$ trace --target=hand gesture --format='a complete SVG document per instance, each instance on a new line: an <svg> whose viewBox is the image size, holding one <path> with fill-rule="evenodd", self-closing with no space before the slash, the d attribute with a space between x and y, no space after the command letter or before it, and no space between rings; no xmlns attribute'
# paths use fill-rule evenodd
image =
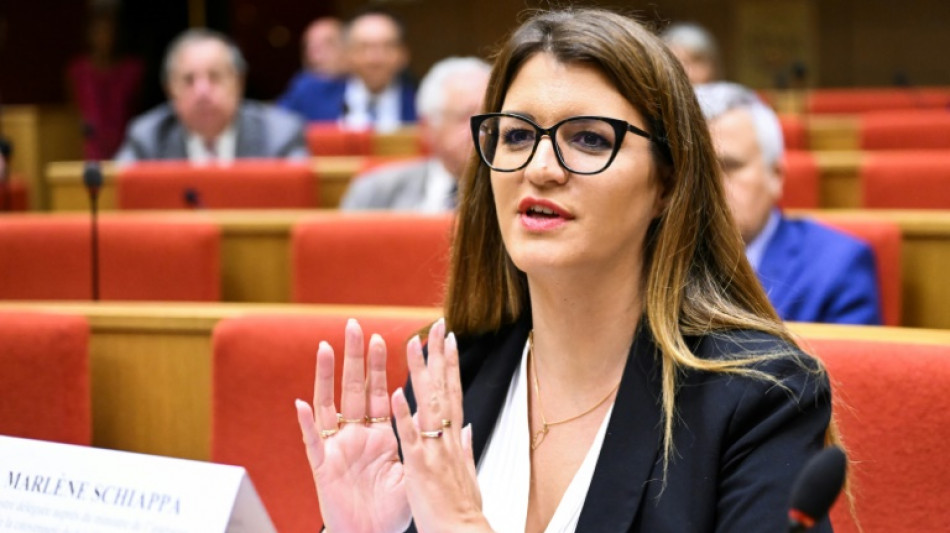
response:
<svg viewBox="0 0 950 533"><path fill-rule="evenodd" d="M365 374L363 333L358 323L352 319L346 324L341 402L339 412L334 405L334 350L325 342L321 343L317 353L313 407L297 399L296 408L308 459L316 485L322 516L329 532L383 533L404 531L409 525L411 518L406 492L404 467L399 460L397 441L390 421L390 405L386 379L386 348L383 339L377 335L371 336L367 357L369 371Z"/></svg>

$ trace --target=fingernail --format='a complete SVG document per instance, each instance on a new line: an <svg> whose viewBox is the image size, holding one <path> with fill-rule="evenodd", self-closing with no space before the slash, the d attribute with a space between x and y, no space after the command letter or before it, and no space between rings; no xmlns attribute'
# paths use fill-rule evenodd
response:
<svg viewBox="0 0 950 533"><path fill-rule="evenodd" d="M295 408L299 408L306 407L308 404L304 401L300 399L295 399L294 404L295 404Z"/></svg>
<svg viewBox="0 0 950 533"><path fill-rule="evenodd" d="M453 332L449 332L445 342L446 350L457 350L457 342Z"/></svg>
<svg viewBox="0 0 950 533"><path fill-rule="evenodd" d="M319 346L319 348L330 348L330 346L328 342L326 341L320 341Z"/></svg>
<svg viewBox="0 0 950 533"><path fill-rule="evenodd" d="M347 319L347 327L350 327L358 325L358 323L356 319L354 318L351 318Z"/></svg>

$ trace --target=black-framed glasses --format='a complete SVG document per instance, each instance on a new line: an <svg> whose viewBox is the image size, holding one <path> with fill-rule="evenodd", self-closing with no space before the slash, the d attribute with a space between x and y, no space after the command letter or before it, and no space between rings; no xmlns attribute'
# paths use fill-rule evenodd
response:
<svg viewBox="0 0 950 533"><path fill-rule="evenodd" d="M665 143L653 135L620 119L597 116L576 116L565 119L548 128L544 128L526 117L509 113L490 113L472 116L471 121L472 133L476 148L482 161L493 170L501 172L513 172L525 168L532 158L543 136L547 135L551 139L556 156L561 166L575 174L588 175L600 173L607 169L617 154L627 131L652 141Z"/></svg>

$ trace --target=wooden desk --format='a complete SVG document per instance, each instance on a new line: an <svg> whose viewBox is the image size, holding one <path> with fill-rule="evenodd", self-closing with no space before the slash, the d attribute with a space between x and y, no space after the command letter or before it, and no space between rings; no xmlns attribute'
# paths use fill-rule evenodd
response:
<svg viewBox="0 0 950 533"><path fill-rule="evenodd" d="M412 308L290 305L119 303L0 302L0 310L7 311L63 313L88 317L91 331L90 349L93 420L93 445L100 447L208 461L210 453L212 334L214 326L223 318L249 314L341 315L358 317L395 316L418 319L421 325L440 316L441 310L433 308ZM804 324L789 324L793 332L807 338L836 338L950 344L950 331Z"/></svg>
<svg viewBox="0 0 950 533"><path fill-rule="evenodd" d="M860 120L858 115L804 115L808 138L808 148L813 151L840 150L860 150Z"/></svg>
<svg viewBox="0 0 950 533"><path fill-rule="evenodd" d="M0 310L62 313L86 316L91 326L90 360L93 419L93 446L208 461L210 454L212 331L221 318L250 314L344 315L353 317L388 316L418 318L420 326L439 317L441 310L433 308L413 308L289 305L117 303L0 302Z"/></svg>
<svg viewBox="0 0 950 533"><path fill-rule="evenodd" d="M807 211L789 211L793 215L819 214L826 219L872 219L893 221L900 226L903 240L901 257L902 279L902 326L917 327L950 329L950 277L946 276L946 269L950 262L950 211L854 210L835 210Z"/></svg>
<svg viewBox="0 0 950 533"><path fill-rule="evenodd" d="M83 184L83 162L77 161L50 162L46 167L46 187L49 191L51 211L85 211L89 209L88 194ZM314 207L334 208L338 206L351 178L361 170L365 159L361 156L323 156L312 159L312 167L319 182L317 189L318 198L314 200ZM102 167L104 181L99 197L99 209L103 211L116 210L115 182L117 170L116 165L111 162L103 162Z"/></svg>

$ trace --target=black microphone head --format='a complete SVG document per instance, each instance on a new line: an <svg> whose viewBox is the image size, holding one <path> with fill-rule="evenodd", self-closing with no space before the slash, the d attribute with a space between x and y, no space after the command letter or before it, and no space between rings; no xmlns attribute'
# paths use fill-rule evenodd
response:
<svg viewBox="0 0 950 533"><path fill-rule="evenodd" d="M847 457L841 448L837 446L832 446L822 450L810 459L800 473L793 486L791 496L789 516L791 523L809 528L815 523L825 517L839 494L845 481L847 466Z"/></svg>
<svg viewBox="0 0 950 533"><path fill-rule="evenodd" d="M87 161L84 166L83 175L83 181L85 186L90 189L98 190L103 185L103 175L98 161Z"/></svg>
<svg viewBox="0 0 950 533"><path fill-rule="evenodd" d="M12 155L13 151L13 145L11 141L5 138L0 137L0 155L5 159L9 160Z"/></svg>
<svg viewBox="0 0 950 533"><path fill-rule="evenodd" d="M183 198L186 206L193 209L202 207L202 204L200 194L196 189L190 187L183 190Z"/></svg>

